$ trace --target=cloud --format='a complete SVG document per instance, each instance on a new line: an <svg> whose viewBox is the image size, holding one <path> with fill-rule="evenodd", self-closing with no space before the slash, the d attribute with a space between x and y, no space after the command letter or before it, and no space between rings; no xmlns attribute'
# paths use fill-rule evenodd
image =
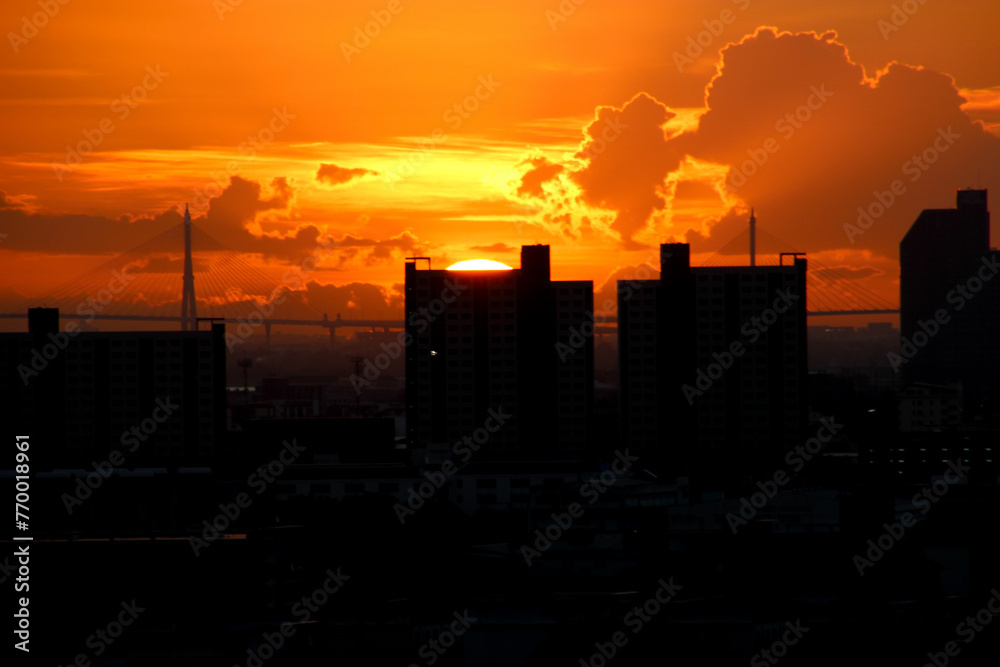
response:
<svg viewBox="0 0 1000 667"><path fill-rule="evenodd" d="M34 195L10 195L0 189L0 210L21 210L27 212L32 212L32 204L35 199Z"/></svg>
<svg viewBox="0 0 1000 667"><path fill-rule="evenodd" d="M610 273L601 285L595 289L594 302L595 311L610 315L617 315L618 281L624 281L629 282L659 279L660 273L653 263L658 264L658 259L651 258L646 263L617 268Z"/></svg>
<svg viewBox="0 0 1000 667"><path fill-rule="evenodd" d="M1000 136L1000 85L985 89L963 89L959 92L966 101L962 106L963 110L973 118L982 122L987 130L996 136Z"/></svg>
<svg viewBox="0 0 1000 667"><path fill-rule="evenodd" d="M594 120L583 129L583 139L574 155L560 163L532 152L514 167L520 176L510 183L509 197L527 206L541 207L534 222L572 239L598 234L617 238L624 249L637 250L646 246L634 239L650 220L667 208L667 194L663 179L678 166L683 155L668 146L664 126L677 115L646 93L639 93L619 107L601 106L596 109Z"/></svg>
<svg viewBox="0 0 1000 667"><path fill-rule="evenodd" d="M543 156L525 159L517 166L528 168L521 176L517 194L523 196L531 196L539 198L544 197L543 184L552 180L565 170L564 166L554 162Z"/></svg>
<svg viewBox="0 0 1000 667"><path fill-rule="evenodd" d="M666 204L663 188L665 175L679 166L681 154L668 146L663 127L675 114L646 93L639 93L620 108L598 107L595 119L585 130L586 139L576 157L586 162L585 168L573 173L572 178L582 189L582 198L587 204L616 212L611 226L627 250L644 247L633 240L656 212L663 210Z"/></svg>
<svg viewBox="0 0 1000 667"><path fill-rule="evenodd" d="M380 175L378 171L362 168L348 168L342 167L332 164L325 164L321 163L316 175L316 179L331 185L342 185L354 180L362 178L366 176L375 176Z"/></svg>
<svg viewBox="0 0 1000 667"><path fill-rule="evenodd" d="M284 177L271 180L272 192L270 197L262 197L261 183L232 175L229 185L217 196L210 199L208 209L204 216L204 228L219 237L245 232L249 224L255 222L259 213L274 211L287 211L295 192Z"/></svg>
<svg viewBox="0 0 1000 667"><path fill-rule="evenodd" d="M303 300L314 310L327 314L330 319L335 319L338 313L345 319L357 318L374 319L402 319L403 313L404 296L400 285L390 289L375 284L354 282L341 285L325 285L310 280L302 291Z"/></svg>
<svg viewBox="0 0 1000 667"><path fill-rule="evenodd" d="M292 226L290 222L285 232L263 232L259 220L264 217L280 219L289 219L296 193L295 188L283 177L272 179L269 185L269 193L265 193L260 183L237 176L232 176L229 184L219 196L210 199L208 209L203 217L193 219L194 223L226 248L234 252L259 254L266 259L276 259L283 262L296 263L314 254L324 241L322 231L315 225L307 224Z"/></svg>
<svg viewBox="0 0 1000 667"><path fill-rule="evenodd" d="M921 209L954 207L954 189L967 183L977 170L996 175L1000 166L1000 142L962 111L964 101L950 77L932 70L893 63L870 77L832 33L780 33L771 28L764 28L723 49L720 69L707 88L706 110L695 132L677 137L670 142L692 157L729 167L727 175L717 186L729 185L739 204L757 206L759 223L772 234L793 245L810 250L861 247L895 258L899 241ZM844 226L856 223L860 214L888 192L892 197L882 216L859 237L850 238ZM731 239L745 222L732 215L711 234L721 240ZM898 180L899 196L891 193L892 184Z"/></svg>
<svg viewBox="0 0 1000 667"><path fill-rule="evenodd" d="M396 261L406 254L421 254L425 250L413 232L404 231L384 239L358 237L348 234L338 240L311 223L295 225L289 220L296 190L285 178L274 178L266 190L257 182L234 176L219 195L210 199L205 215L192 217L196 230L193 240L195 252L205 251L260 255L264 259L297 265L311 256L322 269L341 270L358 265L368 266ZM165 271L175 264L183 246L182 236L174 233L182 222L182 213L177 206L155 216L121 216L117 219L70 214L33 214L23 209L16 199L0 193L0 233L8 234L0 250L77 254L116 254L135 250L140 254L161 256L155 260L142 260L142 265ZM284 231L262 231L260 221L266 217L287 225Z"/></svg>
<svg viewBox="0 0 1000 667"><path fill-rule="evenodd" d="M859 280L870 277L882 275L884 272L878 268L866 266L862 267L838 266L833 268L813 269L809 273L821 279L840 279Z"/></svg>
<svg viewBox="0 0 1000 667"><path fill-rule="evenodd" d="M184 260L183 255L174 256L150 255L128 264L128 273L167 274L182 274L184 269ZM210 263L196 256L192 260L192 269L197 274L210 270Z"/></svg>
<svg viewBox="0 0 1000 667"><path fill-rule="evenodd" d="M490 253L509 253L518 250L517 248L501 242L498 242L491 245L477 245L469 246L469 249L474 251Z"/></svg>
<svg viewBox="0 0 1000 667"><path fill-rule="evenodd" d="M404 231L386 239L358 237L348 233L338 240L311 224L299 225L284 233L277 232L263 233L255 223L259 213L287 213L294 196L294 191L283 178L272 181L273 197L262 197L260 184L234 177L229 187L217 198L211 200L205 229L230 249L248 253L258 253L267 258L273 258L291 263L298 263L309 257L314 258L322 269L341 270L353 265L369 266L396 261L403 255L423 252L418 238L411 231Z"/></svg>
<svg viewBox="0 0 1000 667"><path fill-rule="evenodd" d="M954 207L955 189L971 185L1000 190L1000 140L981 123L995 121L998 95L994 89L961 93L952 78L940 72L893 62L871 74L854 61L835 33L788 33L764 26L723 49L717 72L705 88L705 107L695 121L667 137L664 126L677 116L665 102L641 92L620 107L597 107L596 119L584 128L585 138L575 155L544 160L535 155L514 166L521 176L506 193L510 199L538 207L534 222L571 237L580 232L582 216L589 216L593 230L612 234L626 250L681 237L700 244L699 251L716 251L745 229L749 206L756 207L758 227L791 246L811 252L837 249L895 260L902 236L922 209ZM676 195L679 182L708 185L718 196L698 195L698 203ZM856 235L848 227L864 220L864 211L875 220Z"/></svg>
<svg viewBox="0 0 1000 667"><path fill-rule="evenodd" d="M311 279L303 284L262 283L247 289L242 285L229 285L225 293L206 289L204 282L196 292L199 315L206 317L246 317L267 301L274 300L273 319L321 320L324 313L332 320L339 314L345 319L355 318L401 320L403 316L404 297L400 285L387 288L376 284L353 282L342 285L323 284ZM135 280L102 311L106 314L133 314L137 312L162 316L176 316L180 311L180 289L162 287L151 291L157 280L131 267L128 272ZM72 312L93 293L83 292L66 292L59 299L45 298L46 305ZM0 290L0 304L6 304L7 312L20 312L40 299L27 299L10 290Z"/></svg>
<svg viewBox="0 0 1000 667"><path fill-rule="evenodd" d="M147 252L180 252L177 239L164 237L150 246L151 240L180 225L183 218L182 210L176 206L160 213L135 216L124 214L116 218L70 213L32 212L24 196L12 197L4 193L0 195L0 230L11 235L3 250L85 255L116 254L140 248ZM257 220L261 214L287 216L296 192L285 178L274 178L269 185L268 193L264 194L260 183L233 176L225 189L216 197L211 198L205 216L193 216L194 224L228 249L236 252L257 253L292 261L311 252L321 234L315 226L306 225L295 228L285 234L264 234L259 232Z"/></svg>
<svg viewBox="0 0 1000 667"><path fill-rule="evenodd" d="M391 263L402 255L411 254L423 254L423 247L415 235L407 230L386 240L377 240L369 238L359 238L346 234L341 240L330 243L327 247L338 251L339 260L336 268L341 268L351 260L357 258L361 258L365 265L373 265L383 263Z"/></svg>
<svg viewBox="0 0 1000 667"><path fill-rule="evenodd" d="M151 216L141 216L134 219L125 216L115 219L98 216L67 213L33 213L16 204L17 198L5 196L0 211L0 232L8 234L0 250L88 255L119 253L139 245L181 223L182 215L175 209Z"/></svg>

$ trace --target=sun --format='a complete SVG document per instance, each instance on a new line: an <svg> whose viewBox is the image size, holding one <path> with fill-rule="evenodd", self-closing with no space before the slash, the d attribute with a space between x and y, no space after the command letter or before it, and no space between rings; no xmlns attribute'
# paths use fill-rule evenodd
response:
<svg viewBox="0 0 1000 667"><path fill-rule="evenodd" d="M447 270L462 271L487 271L510 270L513 268L497 261L482 259L475 259L473 260L467 260L458 262L448 267Z"/></svg>

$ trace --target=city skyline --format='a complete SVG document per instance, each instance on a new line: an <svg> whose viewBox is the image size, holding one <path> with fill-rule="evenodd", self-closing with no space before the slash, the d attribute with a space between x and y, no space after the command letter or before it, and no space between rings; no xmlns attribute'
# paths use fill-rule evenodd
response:
<svg viewBox="0 0 1000 667"><path fill-rule="evenodd" d="M691 267L688 243L660 244L661 274L617 281L620 368L609 374L607 342L596 343L592 281L553 281L549 245L522 245L518 268L476 264L433 269L427 256L405 259L406 327L305 352L313 375L294 378L285 356L295 345L229 347L227 324L213 321L210 331L84 332L71 319L63 329L57 308L29 309L27 333L2 333L5 420L30 458L17 482L31 500L32 562L47 578L35 576L31 627L20 625L20 651L51 627L69 628L66 636L33 649L56 660L79 647L90 621L74 607L52 604L55 591L79 590L94 577L99 614L114 609L124 638L108 655L153 665L182 646L192 664L318 661L334 656L398 661L415 649L428 665L435 650L462 665L552 663L582 653L638 665L662 655L692 631L709 640L685 648L688 656L766 659L813 632L788 665L875 645L882 655L932 656L925 634L954 626L953 608L978 603L995 578L996 543L955 523L993 510L996 489L997 365L987 332L996 326L996 253L988 250L988 192L959 189L955 208L921 211L902 242L904 336L890 327L806 329L807 258L796 254L777 265ZM845 341L879 356L877 363L808 360L809 339L826 345ZM954 278L968 272L960 318L929 311ZM279 369L236 392L232 373L272 359ZM687 592L640 642L613 629L622 622L636 635L679 592ZM229 589L225 601L189 597L206 586ZM199 619L179 638L163 631L183 619ZM436 583L441 576L453 580L442 605ZM972 650L987 656L996 642L985 639ZM166 574L133 577L137 564ZM352 592L321 609L349 581ZM749 235L756 247L761 239L751 217ZM643 604L622 617L622 601ZM588 603L569 611L562 600Z"/></svg>
<svg viewBox="0 0 1000 667"><path fill-rule="evenodd" d="M65 277L77 275L180 221L185 201L191 203L194 222L275 280L321 249L310 296L321 312L387 313L402 308L396 265L404 256L431 255L437 265L478 257L508 262L521 244L552 245L556 280L582 276L605 288L643 262L663 240L692 243L692 265L701 265L739 232L752 206L765 230L824 265L849 272L865 287L886 298L898 290L898 242L912 218L961 187L997 188L999 83L963 37L996 10L989 3L964 5L962 12L925 4L903 20L890 9L860 4L851 15L821 10L790 14L785 2L762 6L740 1L709 11L664 2L613 9L581 5L570 13L538 3L450 14L443 3L423 9L400 2L398 12L352 4L337 10L302 5L330 22L289 55L286 22L275 21L272 7L185 4L164 21L190 20L184 49L161 39L124 46L127 63L85 56L75 70L55 66L54 53L76 42L80 28L111 14L110 3L85 15L64 8L36 29L32 13L10 6L12 34L31 33L25 44L11 37L5 91L10 119L23 128L0 156L0 229L8 279L0 303L39 296L61 281L45 268L57 256ZM275 38L256 43L265 54L322 57L331 75L318 84L297 74L272 93L255 89L244 106L211 95L193 111L182 104L187 95L199 95L218 77L192 63L208 42L224 44L262 23L271 26ZM437 43L435 50L411 50L441 17L490 44L458 68L420 69L443 58L456 63L459 44ZM628 17L646 16L633 54L615 50L615 39L588 55L576 45L602 20L634 32ZM530 45L522 55L497 50L504 39L483 34L498 23ZM121 10L110 25L145 26L142 12ZM374 20L368 45L357 54L344 49ZM565 95L537 96L541 82ZM251 62L230 65L249 78ZM378 82L371 92L360 85L366 77ZM88 156L71 154L98 141ZM391 104L404 94L412 105Z"/></svg>
<svg viewBox="0 0 1000 667"><path fill-rule="evenodd" d="M0 9L0 108L6 122L0 154L0 415L6 446L0 477L13 518L0 538L0 587L7 602L8 663L95 667L375 665L421 667L646 667L653 664L758 665L994 665L1000 652L1000 552L995 519L1000 508L1000 252L988 194L1000 192L1000 71L996 66L996 0L804 3L798 0L631 1L279 0L9 0Z"/></svg>
<svg viewBox="0 0 1000 667"><path fill-rule="evenodd" d="M227 334L228 348L263 332L269 345L273 327L300 332L326 328L333 343L338 329L401 328L403 321L390 312L382 317L366 317L364 311L348 308L346 314L321 312L323 289L309 279L323 257L331 251L326 247L285 272L280 282L254 268L241 254L230 249L193 224L186 206L183 222L82 274L71 278L41 298L7 302L8 312L1 315L7 329L19 330L16 320L25 317L24 308L61 308L60 318L86 330L129 329L155 330L165 322L180 321L183 330L195 330L199 321L220 321L236 325L237 334ZM872 316L898 318L898 296L885 300L864 287L861 280L847 272L820 265L803 276L811 285L805 313L823 323L836 316L838 323L852 324ZM701 268L737 265L727 263L745 257L750 266L782 266L786 257L802 257L808 253L794 251L758 225L752 209L747 227ZM610 280L595 292L592 280L588 292L597 304L588 311L602 333L613 333L617 321L616 282ZM484 259L463 260L446 267L447 272L494 272L514 269L505 263ZM663 255L650 255L626 277L630 283L658 274ZM417 259L433 265L433 257L406 257L406 261ZM178 248L182 249L181 257L174 257ZM182 287L180 297L177 292L178 281ZM690 258L689 243L684 254ZM970 193L986 191L959 190Z"/></svg>

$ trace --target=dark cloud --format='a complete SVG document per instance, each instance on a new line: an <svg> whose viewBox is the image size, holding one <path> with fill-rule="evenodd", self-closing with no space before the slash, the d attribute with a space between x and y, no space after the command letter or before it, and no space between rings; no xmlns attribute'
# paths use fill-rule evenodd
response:
<svg viewBox="0 0 1000 667"><path fill-rule="evenodd" d="M316 175L316 179L331 185L341 185L366 176L375 176L380 174L376 171L362 168L348 168L342 167L332 164L325 164L321 163Z"/></svg>
<svg viewBox="0 0 1000 667"><path fill-rule="evenodd" d="M595 289L594 302L595 312L602 312L608 315L617 315L618 281L624 281L628 282L659 279L660 272L657 268L659 260L651 256L646 263L618 268L611 272L602 284ZM612 305L610 309L606 307Z"/></svg>
<svg viewBox="0 0 1000 667"><path fill-rule="evenodd" d="M9 210L20 209L25 210L27 209L26 200L31 198L27 196L14 197L0 189L0 210Z"/></svg>
<svg viewBox="0 0 1000 667"><path fill-rule="evenodd" d="M331 320L339 313L343 319L359 318L372 319L402 319L404 296L399 288L389 289L375 284L354 282L342 285L323 285L311 280L305 287L303 297L308 306L319 312L326 313Z"/></svg>
<svg viewBox="0 0 1000 667"><path fill-rule="evenodd" d="M391 262L406 254L422 254L423 250L417 238L408 230L385 240L378 240L370 238L360 238L349 235L344 236L341 240L332 242L325 247L330 250L336 251L339 257L337 269L356 258L362 259L366 265Z"/></svg>
<svg viewBox="0 0 1000 667"><path fill-rule="evenodd" d="M193 215L196 232L192 239L196 251L229 251L255 255L295 265L312 256L322 268L343 269L354 263L368 265L396 261L405 254L424 252L417 237L407 230L383 240L347 235L340 240L324 235L316 225L303 224L282 232L259 233L253 226L261 216L288 217L296 192L284 177L273 179L269 185L269 193L265 194L260 183L234 176L222 192L208 201L208 211L202 216ZM176 207L156 216L132 218L124 215L115 220L99 216L32 214L20 208L9 208L10 197L4 194L0 211L0 233L8 234L0 245L0 251L6 250L77 254L115 254L135 250L131 257L169 252L170 258L155 259L151 271L168 271L168 265L175 265L183 247L179 226L183 219L182 211Z"/></svg>
<svg viewBox="0 0 1000 667"><path fill-rule="evenodd" d="M572 173L572 179L581 187L583 200L588 204L615 212L616 216L611 226L627 250L644 247L632 238L643 229L653 214L663 209L666 203L662 189L665 176L679 165L681 154L667 143L663 127L675 115L666 106L644 93L639 93L619 109L614 107L598 107L595 120L585 129L586 138L576 157L585 162L585 167Z"/></svg>
<svg viewBox="0 0 1000 667"><path fill-rule="evenodd" d="M259 184L234 177L230 185L219 198L211 199L206 230L231 249L297 263L308 257L314 257L324 268L343 269L356 260L368 265L395 261L405 254L420 249L419 240L408 230L385 239L358 237L348 234L339 240L323 235L316 225L302 225L285 234L271 233L258 236L248 231L248 225L262 212L288 210L295 193L284 179L275 179L271 185L273 197L263 199Z"/></svg>
<svg viewBox="0 0 1000 667"><path fill-rule="evenodd" d="M974 182L978 171L995 181L1000 173L1000 141L962 111L963 100L951 77L931 70L893 63L872 77L853 61L834 33L779 33L769 27L724 48L721 67L707 88L707 109L694 132L674 138L668 143L689 156L729 167L726 183L740 200L757 208L760 225L786 242L808 250L860 248L894 259L902 236L921 209L954 207L954 189ZM872 226L852 238L844 228L858 221L858 208L868 209L880 195L885 201L895 180L903 193L895 196ZM746 223L744 215L731 216L711 232L714 241L725 243Z"/></svg>
<svg viewBox="0 0 1000 667"><path fill-rule="evenodd" d="M183 219L183 210L176 206L157 215L133 217L125 214L115 219L99 216L74 214L32 213L19 206L11 207L9 202L18 201L4 194L0 211L0 230L10 236L0 249L59 254L116 254L139 248L147 252L180 250L175 237L163 233L180 225ZM271 181L271 197L261 197L261 184L234 176L220 195L209 200L207 213L200 217L193 213L195 224L226 247L237 252L257 252L289 259L304 255L315 242L318 232L314 226L297 230L286 237L271 236L259 237L249 232L247 227L261 212L286 211L294 195L294 190L283 177Z"/></svg>
<svg viewBox="0 0 1000 667"><path fill-rule="evenodd" d="M542 156L527 159L518 164L518 168L526 169L521 177L519 186L516 191L518 195L540 198L544 197L543 184L551 181L565 170L564 166L554 162Z"/></svg>
<svg viewBox="0 0 1000 667"><path fill-rule="evenodd" d="M248 224L256 220L258 214L270 211L286 211L295 192L283 177L272 181L273 195L262 199L260 183L237 176L232 176L228 186L216 197L210 198L208 210L201 225L208 232L225 244L228 239L238 243L237 239L242 238Z"/></svg>
<svg viewBox="0 0 1000 667"><path fill-rule="evenodd" d="M836 266L838 267L809 270L811 274L821 279L843 279L858 280L870 277L882 275L883 271L874 267L861 267L857 268L846 266Z"/></svg>
<svg viewBox="0 0 1000 667"><path fill-rule="evenodd" d="M119 253L137 246L179 224L183 216L175 209L150 217L109 219L105 217L75 214L31 213L18 206L10 206L11 199L5 195L4 205L0 207L0 233L8 234L0 246L0 250L88 255Z"/></svg>
<svg viewBox="0 0 1000 667"><path fill-rule="evenodd" d="M217 196L209 199L207 212L201 217L193 217L194 224L213 238L226 249L237 252L258 254L265 258L291 263L296 263L314 254L323 241L320 229L314 225L300 225L283 232L271 232L258 234L256 229L251 229L261 216L281 219L288 217L296 194L295 189L284 177L272 179L269 185L270 195L265 195L260 183L233 175L228 186Z"/></svg>
<svg viewBox="0 0 1000 667"><path fill-rule="evenodd" d="M128 273L169 274L182 274L184 262L183 255L174 256L150 255L141 260L128 263ZM193 270L196 274L206 272L210 267L210 263L195 255L192 259Z"/></svg>
<svg viewBox="0 0 1000 667"><path fill-rule="evenodd" d="M763 28L724 48L717 73L706 87L705 110L693 128L665 136L663 127L676 115L663 103L642 92L620 107L600 107L574 160L559 163L532 156L516 165L521 177L512 184L510 196L529 206L533 197L545 199L535 221L575 239L581 235L579 201L614 215L610 230L627 250L641 247L637 240L684 238L699 243L699 251L716 251L745 229L748 207L756 207L759 227L799 251L857 249L891 261L897 257L899 240L922 209L954 207L956 188L971 186L1000 190L1000 140L964 111L967 107L986 120L998 106L995 91L974 91L975 99L968 103L950 76L932 70L894 63L873 74L853 61L835 33L790 33ZM560 191L556 183L568 180L578 185L579 193ZM719 209L714 218L698 212L702 205ZM695 182L712 185L715 195L690 185ZM873 216L869 225L858 208ZM856 230L859 217L867 226ZM683 202L684 213L673 210Z"/></svg>
<svg viewBox="0 0 1000 667"><path fill-rule="evenodd" d="M501 242L490 245L477 245L469 246L469 249L475 251L489 253L510 253L519 249Z"/></svg>

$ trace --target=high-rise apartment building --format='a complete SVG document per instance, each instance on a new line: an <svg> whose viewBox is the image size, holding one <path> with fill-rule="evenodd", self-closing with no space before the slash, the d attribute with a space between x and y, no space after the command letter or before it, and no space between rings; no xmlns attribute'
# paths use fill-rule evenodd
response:
<svg viewBox="0 0 1000 667"><path fill-rule="evenodd" d="M804 441L807 412L806 285L806 259L795 257L785 266L691 267L689 244L661 244L661 274L658 280L619 281L618 290L621 423L622 444L670 466L678 473L696 469L751 473L759 467L773 466L776 457Z"/></svg>
<svg viewBox="0 0 1000 667"><path fill-rule="evenodd" d="M564 458L577 456L590 448L593 412L593 286L591 281L551 281L549 246L522 246L520 268L500 270L417 269L417 257L405 264L407 433L411 446L450 445L483 430L490 415L500 411L511 416L480 445L483 458Z"/></svg>
<svg viewBox="0 0 1000 667"><path fill-rule="evenodd" d="M958 190L956 208L923 210L900 243L900 314L901 344L899 356L891 358L907 380L937 384L961 382L967 408L974 414L984 404L996 405L1000 398L1000 348L996 340L1000 322L1000 251L990 248L990 219L987 203L987 190Z"/></svg>
<svg viewBox="0 0 1000 667"><path fill-rule="evenodd" d="M0 356L5 378L0 385L0 396L10 427L33 438L36 469L75 468L106 459L115 450L124 456L124 467L175 467L209 462L221 450L225 434L226 382L224 324L213 324L210 331L168 332L102 332L60 331L58 309L38 308L29 310L29 333L0 333Z"/></svg>

